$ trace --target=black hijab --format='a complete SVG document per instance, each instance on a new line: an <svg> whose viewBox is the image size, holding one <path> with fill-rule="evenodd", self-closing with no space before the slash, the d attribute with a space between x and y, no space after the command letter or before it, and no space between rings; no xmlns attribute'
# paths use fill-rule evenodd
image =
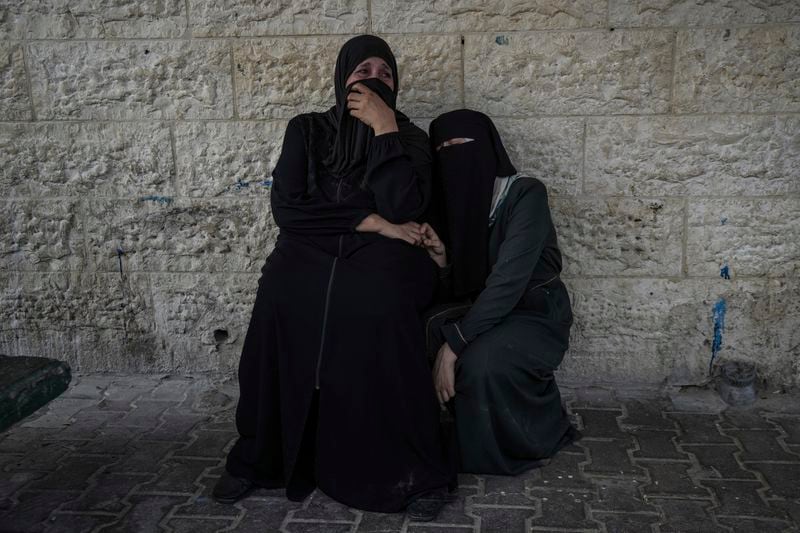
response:
<svg viewBox="0 0 800 533"><path fill-rule="evenodd" d="M336 104L326 114L333 127L336 137L327 140L329 145L327 154L322 163L335 178L344 178L364 174L370 142L374 136L373 129L349 114L346 97L355 83L361 83L380 96L396 114L399 129L403 132L402 118L409 124L409 120L395 109L399 80L396 60L388 44L381 38L371 35L361 35L351 39L344 44L337 59L334 76ZM346 81L358 65L369 57L379 57L385 61L391 70L395 86L393 90L380 80L373 78L361 80L346 87Z"/></svg>
<svg viewBox="0 0 800 533"><path fill-rule="evenodd" d="M440 115L430 124L430 136L434 154L434 172L441 189L444 224L448 254L452 267L453 289L456 296L464 296L481 290L488 275L488 255L489 219L495 178L510 176L516 173L493 123L485 114L467 109L462 109ZM462 144L454 144L436 149L444 142L456 138L467 138L475 140Z"/></svg>

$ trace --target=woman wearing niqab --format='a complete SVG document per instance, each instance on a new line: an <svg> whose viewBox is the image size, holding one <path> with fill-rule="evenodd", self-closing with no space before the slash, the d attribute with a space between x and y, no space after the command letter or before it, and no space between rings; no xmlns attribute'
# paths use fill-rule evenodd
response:
<svg viewBox="0 0 800 533"><path fill-rule="evenodd" d="M545 185L539 180L517 174L493 124L486 115L467 109L443 114L430 125L431 142L435 150L434 169L442 214L438 230L444 240L445 248L436 231L426 224L424 244L443 269L446 299L452 302L429 317L428 328L436 355L434 374L439 401L453 407L459 469L469 473L516 474L543 464L550 457L579 436L563 408L554 374L568 347L572 315L568 293L559 276L563 263L550 213Z"/></svg>
<svg viewBox="0 0 800 533"><path fill-rule="evenodd" d="M411 502L450 483L451 475L444 461L439 433L437 401L425 355L424 328L419 313L431 301L437 277L436 266L419 243L418 225L412 222L424 212L430 199L431 159L427 135L396 109L397 65L388 44L375 36L363 35L349 40L341 50L335 68L336 105L326 112L298 114L288 124L271 191L271 212L281 232L264 266L239 366L240 397L235 416L239 437L227 458L226 472L215 490L216 499L232 504L254 487L285 487L288 498L300 501L317 488L348 506L371 511L392 512L404 509ZM361 64L383 60L384 71L376 78Z"/></svg>

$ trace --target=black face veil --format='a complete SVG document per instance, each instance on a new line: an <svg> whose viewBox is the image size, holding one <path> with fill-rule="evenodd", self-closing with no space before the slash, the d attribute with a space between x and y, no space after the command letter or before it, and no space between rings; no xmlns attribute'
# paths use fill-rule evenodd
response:
<svg viewBox="0 0 800 533"><path fill-rule="evenodd" d="M517 172L510 160L494 125L489 117L480 112L464 109L442 114L430 124L431 143L434 148L435 176L440 181L444 216L445 232L449 258L452 265L453 289L458 297L482 290L488 273L488 221L495 178L513 175Z"/></svg>
<svg viewBox="0 0 800 533"><path fill-rule="evenodd" d="M352 85L346 87L346 81L358 65L369 57L377 57L383 59L391 69L395 86L394 91L381 81L373 78L359 81L381 97L391 109L395 109L399 79L396 60L388 44L380 38L372 35L361 35L351 39L344 44L337 59L334 78L335 86L336 105L328 111L329 119L333 122L336 133L333 145L324 161L326 167L336 178L343 178L363 172L370 141L375 134L371 128L349 114L346 98Z"/></svg>

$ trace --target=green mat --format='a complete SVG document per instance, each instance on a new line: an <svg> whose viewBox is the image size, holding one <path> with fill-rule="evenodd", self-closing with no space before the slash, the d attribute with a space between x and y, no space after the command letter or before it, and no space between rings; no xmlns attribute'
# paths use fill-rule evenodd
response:
<svg viewBox="0 0 800 533"><path fill-rule="evenodd" d="M11 357L0 355L0 431L3 431L18 421L31 414L58 396L66 390L71 380L71 371L67 363L52 359L36 357Z"/></svg>

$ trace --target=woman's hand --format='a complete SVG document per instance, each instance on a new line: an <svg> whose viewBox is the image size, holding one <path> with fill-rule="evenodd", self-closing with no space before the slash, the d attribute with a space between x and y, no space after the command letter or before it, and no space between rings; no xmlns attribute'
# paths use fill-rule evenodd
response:
<svg viewBox="0 0 800 533"><path fill-rule="evenodd" d="M374 232L389 238L403 240L413 245L421 245L423 237L421 225L413 221L401 224L392 224L377 214L373 213L365 217L362 221L355 229L360 232Z"/></svg>
<svg viewBox="0 0 800 533"><path fill-rule="evenodd" d="M433 374L434 384L438 399L443 404L455 396L455 363L457 359L457 355L452 350L446 342L439 349L434 365Z"/></svg>
<svg viewBox="0 0 800 533"><path fill-rule="evenodd" d="M347 96L347 107L350 111L351 115L373 129L376 136L387 133L399 131L397 125L394 111L382 100L380 96L361 83L357 83Z"/></svg>
<svg viewBox="0 0 800 533"><path fill-rule="evenodd" d="M431 258L440 268L444 268L447 263L446 250L444 245L437 234L428 223L421 224L422 240L422 245L426 250Z"/></svg>

